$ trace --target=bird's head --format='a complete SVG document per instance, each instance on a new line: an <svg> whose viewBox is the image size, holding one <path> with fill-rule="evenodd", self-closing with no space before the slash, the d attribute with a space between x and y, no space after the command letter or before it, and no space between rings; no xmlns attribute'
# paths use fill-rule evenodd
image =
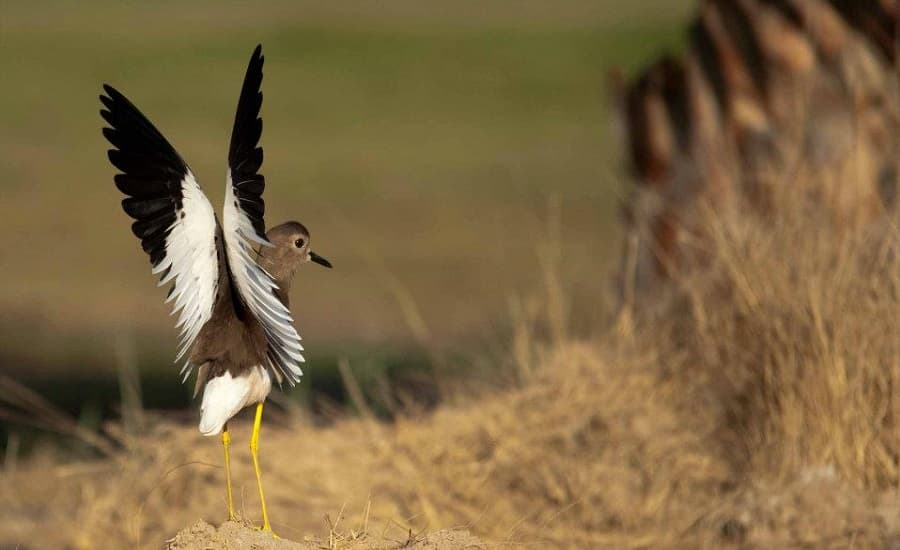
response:
<svg viewBox="0 0 900 550"><path fill-rule="evenodd" d="M260 250L260 265L265 269L278 281L288 281L298 267L304 263L313 262L328 268L332 267L330 262L311 250L309 233L305 226L295 221L289 221L273 227L267 231L266 236L272 246L262 246Z"/></svg>

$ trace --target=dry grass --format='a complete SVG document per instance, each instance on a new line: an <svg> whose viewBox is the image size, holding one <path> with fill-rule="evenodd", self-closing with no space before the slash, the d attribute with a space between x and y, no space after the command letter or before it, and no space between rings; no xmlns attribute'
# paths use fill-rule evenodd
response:
<svg viewBox="0 0 900 550"><path fill-rule="evenodd" d="M667 294L654 325L660 342L668 342L677 358L670 361L672 371L709 386L727 421L721 433L736 467L753 472L793 477L810 468L828 468L858 487L895 487L900 480L897 461L900 442L895 424L899 409L893 393L900 376L900 335L896 330L900 316L900 263L894 213L887 213L878 223L853 226L837 221L814 202L784 192L775 198L781 210L763 215L746 208L714 213L700 205L695 212L705 237L694 241L685 264L703 266L674 275L678 289Z"/></svg>
<svg viewBox="0 0 900 550"><path fill-rule="evenodd" d="M261 451L275 530L292 539L349 540L363 532L399 543L432 528L463 527L497 546L597 548L717 547L730 544L754 547L881 547L895 542L900 524L897 415L893 389L898 380L900 281L897 231L890 222L858 228L838 227L803 199L783 197L791 206L765 217L698 210L695 225L710 237L692 243L698 267L675 274L673 284L653 298L654 306L630 317L638 321L590 341L573 341L564 327L546 328L547 315L524 314L514 339L508 390L471 399L460 398L428 417L406 417L389 426L367 419L346 419L329 428L317 428L294 416L266 427ZM153 547L196 519L223 520L224 503L219 448L213 440L200 441L194 428L151 419L152 432L134 440L128 452L99 462L71 465L38 455L0 483L0 541L57 548ZM259 520L248 453L237 445L233 454L239 507L247 518ZM235 438L248 434L247 425L237 424ZM560 295L548 287L546 303Z"/></svg>

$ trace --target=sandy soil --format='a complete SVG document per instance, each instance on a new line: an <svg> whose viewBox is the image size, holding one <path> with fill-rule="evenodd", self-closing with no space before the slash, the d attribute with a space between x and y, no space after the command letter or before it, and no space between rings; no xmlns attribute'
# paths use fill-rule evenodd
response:
<svg viewBox="0 0 900 550"><path fill-rule="evenodd" d="M432 550L485 549L489 547L467 531L453 530L446 530L420 536L412 534L404 540L380 540L376 537L361 535L357 537L342 537L329 540L307 540L303 542L297 542L281 538L274 538L269 534L239 522L227 522L217 528L202 520L183 530L167 543L167 550L206 550L214 548L224 550L316 550L325 549L360 550L387 550L397 548L417 550Z"/></svg>

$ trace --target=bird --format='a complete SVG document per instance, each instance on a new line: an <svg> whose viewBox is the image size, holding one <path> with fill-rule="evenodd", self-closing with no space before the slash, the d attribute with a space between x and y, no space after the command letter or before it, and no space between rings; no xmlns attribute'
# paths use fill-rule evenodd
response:
<svg viewBox="0 0 900 550"><path fill-rule="evenodd" d="M261 506L263 531L273 532L265 503L259 459L259 439L264 403L274 384L294 386L302 377L303 347L290 310L289 287L299 266L311 262L331 269L331 263L310 249L310 233L302 223L292 220L265 230L264 176L260 171L263 162L261 105L264 56L258 44L251 56L241 88L228 153L225 197L221 223L187 163L157 128L122 93L106 83L103 87L101 116L106 124L101 131L112 147L108 152L109 161L119 172L113 178L116 187L125 195L121 207L134 221L131 228L151 260L152 273L159 276L159 287L172 282L165 302L174 302L172 314L178 313L179 345L175 362L185 361L180 372L183 384L195 372L194 398L201 394L199 431L205 436L222 435L229 521L236 519L231 482L229 420L245 407L256 406L250 446Z"/></svg>

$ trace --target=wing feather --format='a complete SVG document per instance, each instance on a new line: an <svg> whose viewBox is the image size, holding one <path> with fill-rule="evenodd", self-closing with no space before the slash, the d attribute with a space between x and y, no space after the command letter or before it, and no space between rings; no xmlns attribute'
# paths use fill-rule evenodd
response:
<svg viewBox="0 0 900 550"><path fill-rule="evenodd" d="M276 296L277 285L271 276L256 263L252 245L271 246L265 236L264 210L265 206L262 196L265 186L264 176L259 173L263 160L263 149L258 145L262 130L262 121L259 115L262 102L261 86L263 60L261 46L257 46L250 61L241 91L230 144L223 221L225 247L235 287L240 297L263 328L267 343L267 366L279 381L286 380L291 387L298 382L302 374L300 365L303 361L301 339L294 326L290 311Z"/></svg>
<svg viewBox="0 0 900 550"><path fill-rule="evenodd" d="M165 302L174 301L172 314L180 313L176 325L180 330L180 341L176 361L190 349L200 330L212 314L218 286L218 269L216 235L217 223L213 209L188 166L167 140L139 110L121 93L107 85L100 99L104 106L101 115L110 127L103 127L103 134L113 147L108 153L111 163L122 172L113 178L117 188L128 196L122 202L123 210L135 220L131 230L141 241L143 250L149 254L154 274L160 274L160 287L174 280ZM188 362L181 371L190 374L191 366Z"/></svg>

